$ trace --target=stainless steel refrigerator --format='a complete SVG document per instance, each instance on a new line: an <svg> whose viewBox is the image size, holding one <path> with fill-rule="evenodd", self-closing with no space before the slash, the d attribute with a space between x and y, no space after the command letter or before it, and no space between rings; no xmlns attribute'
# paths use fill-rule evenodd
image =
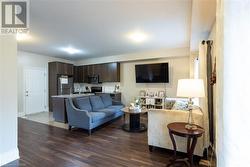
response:
<svg viewBox="0 0 250 167"><path fill-rule="evenodd" d="M72 93L73 93L73 77L62 75L60 76L59 76L57 81L58 87L58 95L68 95Z"/></svg>

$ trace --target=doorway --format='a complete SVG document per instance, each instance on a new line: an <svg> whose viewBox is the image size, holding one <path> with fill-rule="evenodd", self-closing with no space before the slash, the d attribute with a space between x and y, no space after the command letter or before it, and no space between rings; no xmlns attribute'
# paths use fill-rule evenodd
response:
<svg viewBox="0 0 250 167"><path fill-rule="evenodd" d="M46 92L46 72L45 68L34 68L30 67L32 68L25 68L24 71L24 109L25 115L33 114L41 112L47 111Z"/></svg>

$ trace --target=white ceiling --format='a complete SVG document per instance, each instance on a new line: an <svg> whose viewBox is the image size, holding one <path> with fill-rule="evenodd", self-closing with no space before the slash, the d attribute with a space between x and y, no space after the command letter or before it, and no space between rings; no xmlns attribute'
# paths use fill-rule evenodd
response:
<svg viewBox="0 0 250 167"><path fill-rule="evenodd" d="M172 48L189 47L191 38L192 8L192 0L91 0L31 0L30 8L30 33L33 39L21 42L18 46L20 50L46 55L70 59L74 60L93 57L107 56L114 55L160 49L161 48ZM126 38L126 34L138 28L150 36L148 40L143 43L137 44ZM71 46L84 51L84 54L74 55L68 55L57 48Z"/></svg>

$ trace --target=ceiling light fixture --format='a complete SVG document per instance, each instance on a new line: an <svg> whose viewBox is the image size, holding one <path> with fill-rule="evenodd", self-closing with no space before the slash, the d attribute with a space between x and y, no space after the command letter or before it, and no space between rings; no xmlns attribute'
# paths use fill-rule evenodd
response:
<svg viewBox="0 0 250 167"><path fill-rule="evenodd" d="M67 47L61 48L61 50L68 53L72 55L73 54L78 54L83 52L81 50L68 46L70 47Z"/></svg>
<svg viewBox="0 0 250 167"><path fill-rule="evenodd" d="M25 33L17 33L16 36L16 40L20 42L21 41L26 41L31 39L31 36L29 34Z"/></svg>
<svg viewBox="0 0 250 167"><path fill-rule="evenodd" d="M128 33L127 37L133 41L137 43L141 43L147 40L148 39L148 35L145 33L139 30L136 30L136 31L129 33Z"/></svg>

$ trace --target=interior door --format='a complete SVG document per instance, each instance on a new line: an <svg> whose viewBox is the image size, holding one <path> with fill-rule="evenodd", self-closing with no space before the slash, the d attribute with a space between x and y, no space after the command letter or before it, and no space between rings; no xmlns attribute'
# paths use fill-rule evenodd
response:
<svg viewBox="0 0 250 167"><path fill-rule="evenodd" d="M46 105L45 101L46 93L46 80L45 69L35 68L24 69L24 83L25 81L24 88L24 106L25 114L31 114L46 111Z"/></svg>

